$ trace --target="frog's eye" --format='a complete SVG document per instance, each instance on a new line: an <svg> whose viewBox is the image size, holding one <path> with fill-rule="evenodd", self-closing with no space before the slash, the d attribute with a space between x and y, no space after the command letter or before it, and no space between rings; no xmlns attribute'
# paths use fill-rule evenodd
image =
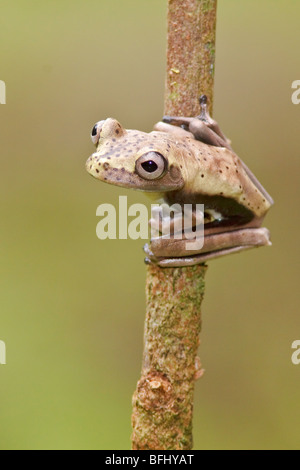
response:
<svg viewBox="0 0 300 470"><path fill-rule="evenodd" d="M95 146L98 142L100 138L100 136L102 125L104 121L98 121L94 126L91 132L91 139L94 145L95 143Z"/></svg>
<svg viewBox="0 0 300 470"><path fill-rule="evenodd" d="M137 160L135 165L137 174L143 178L148 180L152 180L160 178L164 174L167 169L167 161L161 154L157 152L152 151L144 154Z"/></svg>

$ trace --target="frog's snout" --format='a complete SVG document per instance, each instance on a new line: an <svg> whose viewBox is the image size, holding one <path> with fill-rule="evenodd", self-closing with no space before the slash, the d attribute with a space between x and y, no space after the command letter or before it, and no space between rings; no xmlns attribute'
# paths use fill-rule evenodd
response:
<svg viewBox="0 0 300 470"><path fill-rule="evenodd" d="M86 167L86 171L91 174L92 174L93 163L95 156L95 154L92 154L87 160L85 166Z"/></svg>

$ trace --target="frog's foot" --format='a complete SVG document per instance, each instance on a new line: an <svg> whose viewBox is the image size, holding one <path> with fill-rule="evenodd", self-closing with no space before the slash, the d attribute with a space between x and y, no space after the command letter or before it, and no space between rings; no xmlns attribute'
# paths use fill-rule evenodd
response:
<svg viewBox="0 0 300 470"><path fill-rule="evenodd" d="M144 250L147 256L145 262L155 264L161 267L175 267L190 266L205 263L206 261L230 254L261 246L267 246L271 245L269 231L265 228L246 228L227 232L211 234L204 237L204 246L197 251L189 248L190 239L188 242L186 239L179 240L171 238L159 237L152 239L150 245L145 245Z"/></svg>
<svg viewBox="0 0 300 470"><path fill-rule="evenodd" d="M198 115L195 122L193 119L192 127L195 126L195 131L197 134L197 124L199 120L204 123L207 127L209 129L213 132L214 136L213 138L220 137L217 139L218 145L216 146L222 146L226 147L231 150L231 142L224 134L221 130L218 124L215 120L210 117L207 107L207 99L206 95L200 95L199 102L201 110L199 117ZM209 139L211 134L208 135L204 133L203 137ZM201 137L201 134L198 135ZM211 144L214 145L216 144Z"/></svg>
<svg viewBox="0 0 300 470"><path fill-rule="evenodd" d="M180 129L176 134L179 137L190 136L192 135L195 139L207 144L219 147L225 147L231 150L231 143L222 132L217 122L210 117L207 108L207 99L205 95L202 95L199 100L201 109L200 115L194 118L186 117L164 116L162 122L155 125L154 129L163 132L169 132L175 134L174 126Z"/></svg>

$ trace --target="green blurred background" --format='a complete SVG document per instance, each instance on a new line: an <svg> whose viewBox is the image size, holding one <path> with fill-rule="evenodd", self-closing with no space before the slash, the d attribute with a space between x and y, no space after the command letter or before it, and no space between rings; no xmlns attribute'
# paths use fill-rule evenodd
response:
<svg viewBox="0 0 300 470"><path fill-rule="evenodd" d="M117 204L119 194L128 195L129 203L148 201L145 195L103 184L89 177L85 170L85 161L94 149L89 136L93 123L109 116L115 117L126 127L149 131L163 114L166 32L166 0L89 0L15 1L2 0L0 27L0 77L7 85L7 104L0 106L1 192L1 302L0 339L6 342L8 364L0 367L0 449L130 449L131 397L140 374L145 304L144 294L145 274L141 241L101 241L96 238L96 207L103 202ZM299 449L299 409L300 367L291 363L291 343L300 337L300 320L298 303L299 281L299 132L300 107L291 103L291 82L300 78L299 33L300 2L289 0L219 1L218 12L214 116L233 143L234 148L263 183L277 202L265 221L272 234L273 247L250 251L209 263L203 313L200 355L206 372L195 388L194 449Z"/></svg>

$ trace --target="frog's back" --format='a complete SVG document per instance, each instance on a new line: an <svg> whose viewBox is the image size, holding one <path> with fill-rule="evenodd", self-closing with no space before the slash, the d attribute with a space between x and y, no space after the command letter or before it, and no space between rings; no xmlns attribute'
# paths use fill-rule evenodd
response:
<svg viewBox="0 0 300 470"><path fill-rule="evenodd" d="M184 176L186 193L197 194L207 196L221 196L233 199L237 202L253 212L258 216L263 216L273 203L273 201L249 170L236 154L224 147L217 147L205 144L192 138L188 138L176 140L176 159Z"/></svg>

